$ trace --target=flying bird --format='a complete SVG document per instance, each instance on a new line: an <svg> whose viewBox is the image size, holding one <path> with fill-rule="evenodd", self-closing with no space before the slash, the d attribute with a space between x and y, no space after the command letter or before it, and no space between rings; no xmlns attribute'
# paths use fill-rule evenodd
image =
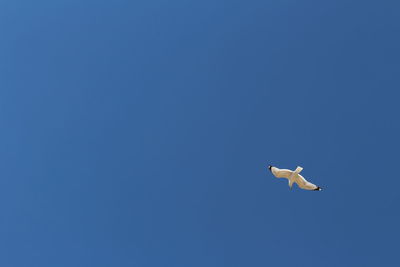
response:
<svg viewBox="0 0 400 267"><path fill-rule="evenodd" d="M284 178L288 179L290 190L292 187L293 183L295 183L301 188L307 190L322 191L321 187L315 185L307 181L300 173L303 169L302 167L298 166L294 171L286 169L280 169L276 167L270 166L268 166L269 169L275 177L280 178Z"/></svg>

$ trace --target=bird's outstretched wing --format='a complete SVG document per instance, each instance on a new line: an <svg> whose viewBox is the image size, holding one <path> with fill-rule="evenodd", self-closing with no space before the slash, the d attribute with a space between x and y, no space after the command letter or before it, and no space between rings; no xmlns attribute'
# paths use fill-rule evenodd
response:
<svg viewBox="0 0 400 267"><path fill-rule="evenodd" d="M281 169L274 167L273 168L272 166L271 171L275 177L280 178L285 178L290 179L288 178L292 175L293 171L286 169Z"/></svg>
<svg viewBox="0 0 400 267"><path fill-rule="evenodd" d="M307 190L320 190L320 187L319 187L314 184L307 181L303 176L299 175L298 174L295 180L295 183L301 188Z"/></svg>

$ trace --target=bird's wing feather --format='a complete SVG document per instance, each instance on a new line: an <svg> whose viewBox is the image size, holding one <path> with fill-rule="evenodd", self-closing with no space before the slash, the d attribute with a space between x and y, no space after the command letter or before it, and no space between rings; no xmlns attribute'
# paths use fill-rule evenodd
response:
<svg viewBox="0 0 400 267"><path fill-rule="evenodd" d="M289 178L293 172L293 171L286 169L279 169L275 167L274 166L271 170L275 177L280 178L285 178L289 179Z"/></svg>
<svg viewBox="0 0 400 267"><path fill-rule="evenodd" d="M295 180L295 184L296 182L298 186L303 189L309 190L313 190L317 189L317 186L314 184L307 181L303 176L299 175L298 174Z"/></svg>

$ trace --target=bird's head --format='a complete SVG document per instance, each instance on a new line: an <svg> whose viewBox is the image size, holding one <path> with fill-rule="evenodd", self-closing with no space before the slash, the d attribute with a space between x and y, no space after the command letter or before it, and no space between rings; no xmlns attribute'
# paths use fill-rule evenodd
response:
<svg viewBox="0 0 400 267"><path fill-rule="evenodd" d="M272 166L270 165L269 164L268 169L271 171Z"/></svg>

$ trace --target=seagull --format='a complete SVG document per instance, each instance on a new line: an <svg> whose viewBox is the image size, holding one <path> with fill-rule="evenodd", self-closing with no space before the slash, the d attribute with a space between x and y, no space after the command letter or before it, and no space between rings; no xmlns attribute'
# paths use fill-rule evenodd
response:
<svg viewBox="0 0 400 267"><path fill-rule="evenodd" d="M301 188L306 190L321 191L321 187L315 185L307 181L303 176L299 174L303 169L302 167L298 166L294 171L286 169L280 169L276 167L269 165L268 167L269 169L275 177L280 178L284 178L288 179L290 189L292 189L293 182L294 183L295 183Z"/></svg>

